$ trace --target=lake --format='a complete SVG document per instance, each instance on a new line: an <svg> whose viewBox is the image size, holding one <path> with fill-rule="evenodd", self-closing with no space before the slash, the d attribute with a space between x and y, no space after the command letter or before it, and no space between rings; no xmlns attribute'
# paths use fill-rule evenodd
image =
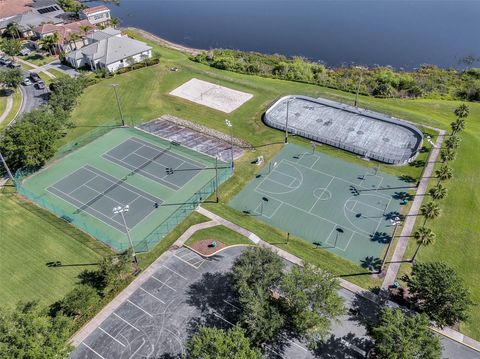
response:
<svg viewBox="0 0 480 359"><path fill-rule="evenodd" d="M424 63L435 64L444 67L480 66L480 43L479 39L480 1L451 0L335 0L175 0L122 0L119 6L108 4L114 17L122 19L121 27L132 26L141 28L173 42L200 49L228 48L305 57L332 66L359 64L371 66L380 65L390 65L396 68L413 69Z"/></svg>

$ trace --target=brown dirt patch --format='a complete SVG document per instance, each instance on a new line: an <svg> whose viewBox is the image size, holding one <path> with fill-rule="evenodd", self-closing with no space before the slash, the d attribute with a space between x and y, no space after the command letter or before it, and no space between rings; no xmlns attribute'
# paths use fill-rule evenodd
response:
<svg viewBox="0 0 480 359"><path fill-rule="evenodd" d="M215 248L211 245L213 240L207 239L206 240L202 240L192 244L188 246L193 249L202 255L207 256L209 256L213 254L226 247L227 246L223 243L217 240L216 243L217 244Z"/></svg>

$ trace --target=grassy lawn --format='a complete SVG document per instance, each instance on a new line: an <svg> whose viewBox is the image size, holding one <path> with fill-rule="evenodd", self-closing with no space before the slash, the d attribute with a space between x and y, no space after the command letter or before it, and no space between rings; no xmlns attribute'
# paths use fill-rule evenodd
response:
<svg viewBox="0 0 480 359"><path fill-rule="evenodd" d="M20 58L33 64L37 66L42 66L47 64L57 59L59 57L57 56L44 56L40 54L34 52L26 56L21 56Z"/></svg>
<svg viewBox="0 0 480 359"><path fill-rule="evenodd" d="M68 77L68 75L63 72L61 72L61 71L52 68L48 69L48 72L53 75L57 78Z"/></svg>
<svg viewBox="0 0 480 359"><path fill-rule="evenodd" d="M11 110L9 114L0 125L0 131L4 130L8 125L14 118L17 113L18 112L22 102L22 95L19 89L13 95L13 105Z"/></svg>
<svg viewBox="0 0 480 359"><path fill-rule="evenodd" d="M326 251L315 249L305 241L295 238L286 243L284 233L250 217L245 216L225 205L260 168L249 163L258 156L263 154L267 162L281 147L284 133L266 127L261 120L263 113L273 101L286 94L300 94L327 98L352 104L354 95L347 93L317 86L225 72L192 62L184 54L152 44L155 52L161 55L161 63L156 66L137 70L105 80L87 89L73 115L76 126L63 140L63 144L70 142L89 131L94 126L120 122L111 85L118 82L120 99L127 123L138 124L166 114L172 114L227 133L223 120L227 117L233 122L235 136L246 140L256 147L256 153L247 152L236 164L236 174L221 189L221 203L217 205L205 205L208 209L252 231L262 238L304 259L345 277L349 280L366 288L377 286L380 282L365 274L365 270ZM480 144L480 124L476 120L480 114L480 104L470 104L471 114L458 157L454 164L455 179L448 184L449 197L441 203L443 216L431 224L437 235L437 244L420 252L419 260L442 260L455 267L473 293L475 302L480 302L479 274L474 265L480 257L477 234L480 228L479 220L470 221L471 215L480 211L480 187L476 170L472 165L480 161L477 149ZM425 99L414 100L394 99L380 99L360 96L360 106L418 123L448 129L450 122L454 120L453 111L460 102ZM253 94L253 98L240 108L229 115L168 95L169 92L193 77L216 83ZM417 179L423 167L407 166L383 166L379 170L395 175L408 175ZM374 162L366 162L351 154L325 146L320 146L317 150L331 155L368 166L375 166ZM469 335L480 338L480 328L475 323L480 322L480 310L475 308L472 312L472 319L467 323L462 324L462 330ZM308 141L293 137L291 142L308 146ZM171 66L179 67L180 72L169 72ZM145 258L155 257L154 253L148 253ZM163 240L166 249L169 241Z"/></svg>
<svg viewBox="0 0 480 359"><path fill-rule="evenodd" d="M4 112L6 108L7 100L8 96L6 95L4 91L0 91L0 116Z"/></svg>
<svg viewBox="0 0 480 359"><path fill-rule="evenodd" d="M11 186L5 186L0 193L0 281L2 285L0 296L0 305L13 305L20 300L24 301L37 299L43 304L49 304L59 299L72 289L80 272L86 269L90 269L98 263L102 256L112 252L99 242L79 231L70 225L45 211L19 198ZM60 261L63 266L57 267L49 267L46 263Z"/></svg>
<svg viewBox="0 0 480 359"><path fill-rule="evenodd" d="M214 227L203 229L195 233L187 240L185 244L188 245L198 242L202 240L215 240L223 243L228 246L242 244L254 244L249 239L234 231L224 226L219 225Z"/></svg>

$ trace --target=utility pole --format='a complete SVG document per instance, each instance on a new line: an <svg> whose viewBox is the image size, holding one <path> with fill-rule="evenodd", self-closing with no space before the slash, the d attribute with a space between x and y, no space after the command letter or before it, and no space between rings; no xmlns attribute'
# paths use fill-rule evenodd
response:
<svg viewBox="0 0 480 359"><path fill-rule="evenodd" d="M392 220L391 218L391 222L394 226L394 230L391 239L388 244L385 254L382 260L381 266L379 272L380 273L382 273L384 268L385 264L391 245L394 240L396 232L398 226L401 222L400 217L396 217Z"/></svg>
<svg viewBox="0 0 480 359"><path fill-rule="evenodd" d="M125 125L125 123L122 110L120 105L119 96L118 98L117 87L120 85L118 84L112 84L112 86L114 90L117 104L121 119L123 128Z"/></svg>
<svg viewBox="0 0 480 359"><path fill-rule="evenodd" d="M132 250L132 255L134 259L135 267L135 271L139 270L138 269L138 261L131 237L129 231L124 214L128 212L129 210L129 205L125 205L124 207L120 206L116 207L113 208L113 213L116 214L120 214L122 218L125 228L129 242L130 246Z"/></svg>
<svg viewBox="0 0 480 359"><path fill-rule="evenodd" d="M9 177L12 181L14 184L15 182L15 180L5 160L3 156L0 151L0 160L1 160L6 171Z"/></svg>
<svg viewBox="0 0 480 359"><path fill-rule="evenodd" d="M227 126L230 130L230 138L231 144L230 148L231 156L231 165L232 171L233 173L234 167L234 161L233 144L233 126L230 120L226 119L225 118L225 122Z"/></svg>
<svg viewBox="0 0 480 359"><path fill-rule="evenodd" d="M219 158L215 157L215 186L216 200L217 204L219 202L218 185L218 159Z"/></svg>

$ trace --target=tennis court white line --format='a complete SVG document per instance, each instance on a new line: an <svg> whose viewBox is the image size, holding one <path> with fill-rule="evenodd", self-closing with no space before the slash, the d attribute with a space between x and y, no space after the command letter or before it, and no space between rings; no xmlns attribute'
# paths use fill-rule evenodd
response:
<svg viewBox="0 0 480 359"><path fill-rule="evenodd" d="M320 156L317 155L316 157L317 157L315 161L310 167L312 169L314 169L314 167L319 160L320 160Z"/></svg>
<svg viewBox="0 0 480 359"><path fill-rule="evenodd" d="M95 354L100 357L100 358L105 359L104 357L97 352L92 348L85 343L83 342L81 343Z"/></svg>
<svg viewBox="0 0 480 359"><path fill-rule="evenodd" d="M165 304L165 302L159 298L147 291L141 287L138 288L140 289L144 292L152 297L163 304Z"/></svg>
<svg viewBox="0 0 480 359"><path fill-rule="evenodd" d="M321 200L321 196L319 196L310 209L309 212L311 212L318 202L319 201ZM324 192L328 190L328 188L333 181L334 180L333 176L327 186L322 189L324 190L322 193L322 196ZM315 189L314 190L315 192Z"/></svg>
<svg viewBox="0 0 480 359"><path fill-rule="evenodd" d="M163 267L175 274L180 277L184 279L184 280L188 280L188 279L175 271L165 265L162 265L162 267Z"/></svg>
<svg viewBox="0 0 480 359"><path fill-rule="evenodd" d="M137 305L128 299L127 298L127 302L128 302L139 309L140 310L142 311L152 318L153 318L153 315L152 315Z"/></svg>
<svg viewBox="0 0 480 359"><path fill-rule="evenodd" d="M165 283L153 275L150 277L152 278L160 283L164 286L165 286L173 291L177 292L175 291L177 290L173 288L166 283Z"/></svg>
<svg viewBox="0 0 480 359"><path fill-rule="evenodd" d="M98 329L100 330L115 341L124 347L125 347L125 344L124 344L117 339L111 335L109 333L99 326Z"/></svg>
<svg viewBox="0 0 480 359"><path fill-rule="evenodd" d="M141 331L140 330L130 323L123 318L118 315L115 313L113 313L115 316L124 322L131 327L137 331Z"/></svg>
<svg viewBox="0 0 480 359"><path fill-rule="evenodd" d="M302 186L303 182L303 173L297 168L290 163L289 165L295 168L295 169L298 173L300 176L300 178L296 178L289 175L287 175L287 176L291 177L300 182L298 186L282 192L272 192L260 189L266 194L278 194L280 195L290 193L296 190ZM270 174L276 171L282 175L286 175L286 174L281 171L277 170L284 160L285 159L282 159L275 168L274 170L273 170L265 176L262 180L255 188L255 189L260 188L267 179L271 181L280 185L285 188L290 188L283 184L274 180L270 178Z"/></svg>

